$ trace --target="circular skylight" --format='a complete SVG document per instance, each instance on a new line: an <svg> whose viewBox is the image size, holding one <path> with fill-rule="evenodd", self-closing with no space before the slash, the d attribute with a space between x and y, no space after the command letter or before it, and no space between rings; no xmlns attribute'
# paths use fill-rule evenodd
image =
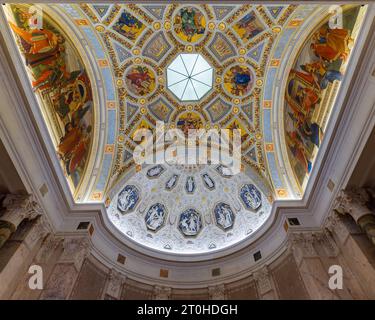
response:
<svg viewBox="0 0 375 320"><path fill-rule="evenodd" d="M213 69L203 57L199 54L179 54L167 68L167 87L180 101L196 101L201 99L208 91L212 89L213 77Z"/></svg>

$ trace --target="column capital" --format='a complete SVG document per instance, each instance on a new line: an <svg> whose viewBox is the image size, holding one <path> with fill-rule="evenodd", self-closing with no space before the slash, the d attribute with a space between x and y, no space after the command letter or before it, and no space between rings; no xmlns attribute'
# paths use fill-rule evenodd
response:
<svg viewBox="0 0 375 320"><path fill-rule="evenodd" d="M153 292L154 294L154 299L157 300L169 300L171 296L172 290L170 287L158 286L156 285L154 288Z"/></svg>
<svg viewBox="0 0 375 320"><path fill-rule="evenodd" d="M368 201L369 203L370 198L369 193L363 188L354 188L346 190L341 190L337 197L334 205L334 209L337 213L342 214L346 214L346 213L350 214L357 223L360 218L364 216L369 214L373 214L371 210L367 206Z"/></svg>
<svg viewBox="0 0 375 320"><path fill-rule="evenodd" d="M7 194L3 200L2 205L6 210L4 214L0 218L0 220L10 222L17 228L20 223L25 219L32 220L38 216L43 214L43 211L40 205L34 200L32 195Z"/></svg>
<svg viewBox="0 0 375 320"><path fill-rule="evenodd" d="M106 295L107 294L112 297L118 299L120 296L121 291L121 287L126 278L127 277L123 275L119 272L114 269L111 269L109 275L109 279L106 291Z"/></svg>
<svg viewBox="0 0 375 320"><path fill-rule="evenodd" d="M226 296L225 291L225 285L223 284L219 284L221 285L211 286L208 287L209 297L210 300L225 300Z"/></svg>
<svg viewBox="0 0 375 320"><path fill-rule="evenodd" d="M88 256L90 245L88 236L83 236L85 237L79 236L81 237L68 237L64 239L63 246L64 250L60 259L60 262L70 262L74 263L75 267L79 271L85 258Z"/></svg>
<svg viewBox="0 0 375 320"><path fill-rule="evenodd" d="M262 295L272 290L272 285L271 283L269 271L267 266L265 264L265 266L258 270L254 272L253 276L258 285L259 293Z"/></svg>
<svg viewBox="0 0 375 320"><path fill-rule="evenodd" d="M47 220L45 215L42 215L37 218L37 220L35 224L27 236L25 240L26 243L31 247L38 241L41 239L45 238L45 237L52 232L49 222Z"/></svg>

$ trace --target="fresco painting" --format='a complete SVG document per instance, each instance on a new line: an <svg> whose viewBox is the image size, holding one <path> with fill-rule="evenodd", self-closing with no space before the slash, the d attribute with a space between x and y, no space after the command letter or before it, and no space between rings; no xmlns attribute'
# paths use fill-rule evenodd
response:
<svg viewBox="0 0 375 320"><path fill-rule="evenodd" d="M343 13L343 23L341 27L330 28L328 21L319 26L305 43L289 75L285 94L286 102L284 118L286 144L289 158L299 187L303 189L312 170L314 159L320 146L329 114L332 108L333 100L328 98L340 83L343 77L353 43L352 31L358 16L358 7L348 8Z"/></svg>
<svg viewBox="0 0 375 320"><path fill-rule="evenodd" d="M194 7L182 7L177 13L174 18L174 30L177 36L182 40L186 42L195 42L202 38L205 32L206 28L206 20L202 12L198 9Z"/></svg>
<svg viewBox="0 0 375 320"><path fill-rule="evenodd" d="M9 23L25 63L33 89L43 103L41 105L42 111L48 121L48 125L56 147L57 154L61 162L63 170L71 185L73 191L77 188L81 180L87 161L91 146L94 116L92 91L90 81L82 61L71 42L67 40L66 36L48 16L44 14L42 28L38 29L30 21L34 13L29 11L30 6L24 5L7 5Z"/></svg>

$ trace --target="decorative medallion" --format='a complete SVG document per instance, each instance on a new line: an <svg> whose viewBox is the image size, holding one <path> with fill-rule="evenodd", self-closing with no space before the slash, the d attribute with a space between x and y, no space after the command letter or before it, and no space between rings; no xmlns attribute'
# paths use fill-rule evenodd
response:
<svg viewBox="0 0 375 320"><path fill-rule="evenodd" d="M156 178L160 176L165 170L165 168L164 167L160 165L157 165L151 168L147 171L147 177L152 178Z"/></svg>
<svg viewBox="0 0 375 320"><path fill-rule="evenodd" d="M167 213L164 205L160 203L155 203L157 204L152 205L147 212L145 218L145 222L148 229L156 232L157 231L164 225L166 218Z"/></svg>
<svg viewBox="0 0 375 320"><path fill-rule="evenodd" d="M206 173L205 173L203 174L202 175L202 179L204 183L205 186L210 190L216 189L215 188L215 183L213 179Z"/></svg>
<svg viewBox="0 0 375 320"><path fill-rule="evenodd" d="M119 193L117 203L117 209L123 213L127 213L132 212L136 205L139 200L139 192L137 188L133 185L128 185L123 188L123 190Z"/></svg>
<svg viewBox="0 0 375 320"><path fill-rule="evenodd" d="M240 197L243 203L247 209L256 210L260 207L262 203L262 199L260 191L252 184L246 184L241 188L240 193Z"/></svg>
<svg viewBox="0 0 375 320"><path fill-rule="evenodd" d="M175 174L170 178L169 178L165 185L165 189L169 191L173 189L176 185L179 177L177 174Z"/></svg>
<svg viewBox="0 0 375 320"><path fill-rule="evenodd" d="M177 128L183 131L185 135L186 136L187 136L190 129L196 129L196 130L204 128L203 123L201 118L197 113L193 112L188 112L183 114L178 118L177 123Z"/></svg>
<svg viewBox="0 0 375 320"><path fill-rule="evenodd" d="M229 68L226 72L224 76L224 87L227 92L232 95L241 97L246 96L250 93L254 83L255 77L253 73L248 66L244 65L234 65Z"/></svg>
<svg viewBox="0 0 375 320"><path fill-rule="evenodd" d="M233 227L235 216L231 208L228 204L221 202L215 206L214 211L215 219L216 223L219 227L225 231Z"/></svg>
<svg viewBox="0 0 375 320"><path fill-rule="evenodd" d="M196 42L202 38L205 32L206 28L206 19L204 15L198 8L192 7L184 7L179 9L177 13L174 18L173 24L174 30L176 34L182 41L187 42Z"/></svg>
<svg viewBox="0 0 375 320"><path fill-rule="evenodd" d="M184 236L196 236L202 228L203 225L201 216L196 210L191 208L186 210L180 214L178 225L178 228Z"/></svg>
<svg viewBox="0 0 375 320"><path fill-rule="evenodd" d="M193 176L189 176L189 178L188 176L185 184L185 188L186 192L190 194L194 193L196 186L195 181Z"/></svg>
<svg viewBox="0 0 375 320"><path fill-rule="evenodd" d="M136 96L146 96L150 94L154 91L156 85L155 76L149 67L145 66L131 66L127 71L125 77L126 85L130 92Z"/></svg>
<svg viewBox="0 0 375 320"><path fill-rule="evenodd" d="M233 176L232 173L231 169L223 165L220 165L216 167L216 170L221 176L226 177L228 178Z"/></svg>

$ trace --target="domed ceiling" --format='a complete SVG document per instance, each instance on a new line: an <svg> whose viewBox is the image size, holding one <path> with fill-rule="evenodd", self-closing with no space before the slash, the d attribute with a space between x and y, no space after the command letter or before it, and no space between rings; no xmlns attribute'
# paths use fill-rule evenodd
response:
<svg viewBox="0 0 375 320"><path fill-rule="evenodd" d="M198 253L217 250L227 247L242 240L256 232L269 216L270 212L270 204L267 198L249 177L243 174L228 176L224 174L220 165L193 165L189 166L164 164L147 167L130 178L116 193L113 201L107 210L112 223L129 238L145 246L158 250L181 254Z"/></svg>
<svg viewBox="0 0 375 320"><path fill-rule="evenodd" d="M6 5L6 14L28 71L65 176L77 202L105 202L110 222L127 237L149 248L176 253L197 253L225 248L253 235L268 218L274 199L296 199L302 197L326 129L329 117L365 12L366 6L293 5L210 4L55 4L32 7L24 5ZM156 121L162 121L166 128L193 129L241 129L241 172L231 177L224 176L217 165L178 166L174 165L141 166L134 163L133 152L137 145L133 138L136 130L142 128L155 131ZM44 28L30 28L30 21L35 18L36 7L43 10ZM334 12L342 14L342 19L331 18Z"/></svg>

